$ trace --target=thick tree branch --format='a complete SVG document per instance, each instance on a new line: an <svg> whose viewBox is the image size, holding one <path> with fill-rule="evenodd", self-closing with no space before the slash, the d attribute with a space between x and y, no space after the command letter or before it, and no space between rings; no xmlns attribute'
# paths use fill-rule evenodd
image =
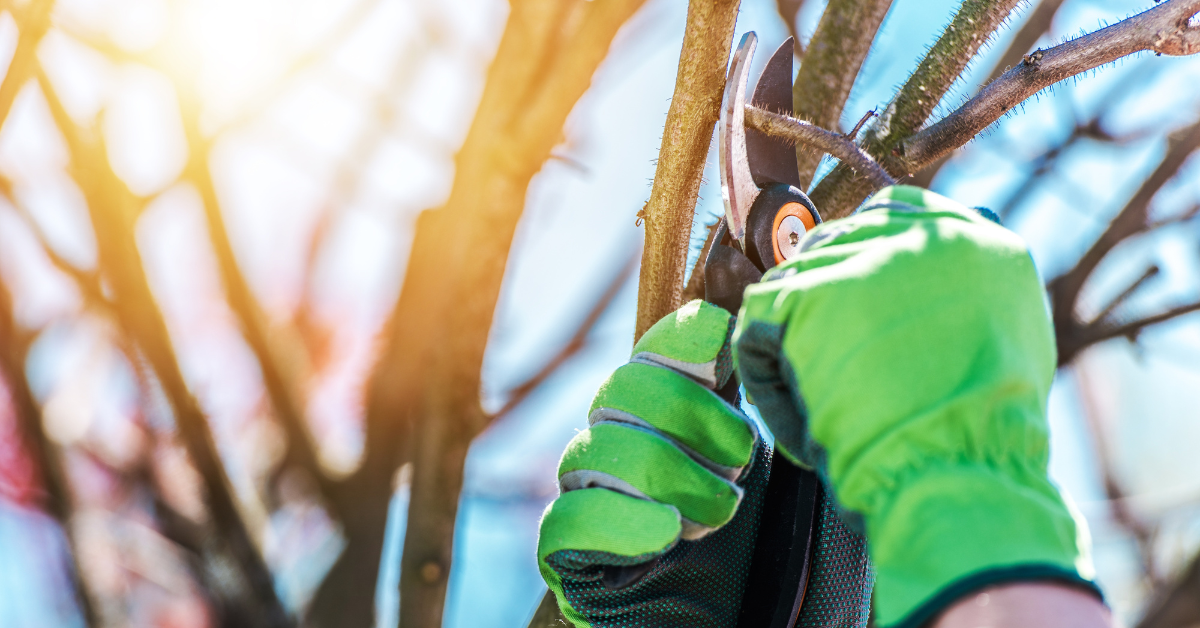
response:
<svg viewBox="0 0 1200 628"><path fill-rule="evenodd" d="M665 124L651 195L641 215L645 218L645 244L640 277L635 340L661 318L681 306L689 236L708 150L719 114L727 64L740 0L690 0L674 94Z"/></svg>
<svg viewBox="0 0 1200 628"><path fill-rule="evenodd" d="M1023 57L1042 36L1049 32L1055 16L1065 0L1040 0L1032 12L1015 35L1007 48L997 60L983 85L992 82L1011 67L1021 61ZM916 172L908 183L915 186L928 188L942 168L954 154L952 150Z"/></svg>
<svg viewBox="0 0 1200 628"><path fill-rule="evenodd" d="M814 124L748 105L745 110L746 126L770 135L785 138L797 144L816 148L837 158L853 170L869 180L877 188L895 184L895 179L884 170L875 160L848 137L819 127Z"/></svg>
<svg viewBox="0 0 1200 628"><path fill-rule="evenodd" d="M868 128L863 146L895 177L913 171L892 163L892 153L902 141L923 125L946 93L981 47L1003 23L1020 0L966 0L949 25L875 123ZM811 193L812 200L828 219L846 216L874 190L869 179L856 175L850 168L838 166Z"/></svg>
<svg viewBox="0 0 1200 628"><path fill-rule="evenodd" d="M903 161L909 171L914 171L965 143L1023 101L1055 83L1140 51L1149 51L1174 56L1190 55L1200 51L1200 29L1188 23L1200 9L1200 3L1195 0L1170 0L1158 6L1105 28L1046 50L1036 51L988 85L976 96L942 120L904 140L902 148Z"/></svg>
<svg viewBox="0 0 1200 628"><path fill-rule="evenodd" d="M430 241L415 243L408 268L429 271L424 277L408 273L393 322L398 344L414 348L397 370L403 379L402 413L422 417L415 425L410 445L412 468L411 499L401 565L400 625L404 628L433 628L441 624L464 464L471 439L489 423L479 403L481 367L508 255L530 182L561 140L565 119L588 87L619 28L641 5L643 0L608 0L600 2L533 0L513 5L474 120L456 160L455 180L445 207L430 214L424 225ZM384 383L396 388L396 379Z"/></svg>
<svg viewBox="0 0 1200 628"><path fill-rule="evenodd" d="M891 5L892 0L831 0L822 15L793 85L793 101L794 117L826 129L838 129L845 103L870 49L876 33ZM822 154L811 144L797 144L797 161L802 188L807 188L811 182Z"/></svg>

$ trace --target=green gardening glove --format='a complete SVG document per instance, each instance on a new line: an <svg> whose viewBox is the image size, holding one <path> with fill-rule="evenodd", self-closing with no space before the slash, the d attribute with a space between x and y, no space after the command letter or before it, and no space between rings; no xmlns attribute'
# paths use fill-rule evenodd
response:
<svg viewBox="0 0 1200 628"><path fill-rule="evenodd" d="M1048 450L1047 397L1056 366L1055 341L1037 272L1020 237L942 196L913 187L897 186L880 191L858 215L816 226L800 243L801 255L770 272L746 293L734 338L739 375L785 456L818 472L836 499L844 520L863 527L877 576L874 613L877 625L916 627L971 590L1003 582L1049 579L1074 583L1096 591L1086 553L1086 532L1047 477Z"/></svg>
<svg viewBox="0 0 1200 628"><path fill-rule="evenodd" d="M733 318L721 308L695 300L653 326L635 346L632 361L616 370L596 395L589 416L590 427L571 440L559 465L560 496L548 507L541 522L538 547L539 567L564 616L576 626L732 626L736 620L753 550L763 492L769 472L770 453L751 420L713 392L729 383L733 365L729 342Z"/></svg>

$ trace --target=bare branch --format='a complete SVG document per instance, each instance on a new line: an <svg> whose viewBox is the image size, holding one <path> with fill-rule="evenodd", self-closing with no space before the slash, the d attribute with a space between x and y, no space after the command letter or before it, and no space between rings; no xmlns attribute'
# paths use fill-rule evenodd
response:
<svg viewBox="0 0 1200 628"><path fill-rule="evenodd" d="M1041 0L1013 38L1008 47L999 57L983 84L992 82L1011 67L1021 61L1023 57L1040 38L1051 29L1055 15L1065 0ZM907 183L915 186L928 188L942 168L952 157L953 150L918 170ZM1003 218L1004 212L997 212Z"/></svg>
<svg viewBox="0 0 1200 628"><path fill-rule="evenodd" d="M292 625L275 591L273 579L241 517L230 483L205 416L190 391L175 356L167 326L149 285L136 242L133 222L138 201L112 170L103 146L95 136L78 127L65 111L44 71L38 67L37 78L55 123L69 150L73 174L86 199L98 247L99 266L113 288L120 326L141 348L154 370L174 413L176 425L193 463L204 481L207 505L220 536L232 575L243 581L238 586L258 614L258 622L264 626L284 628Z"/></svg>
<svg viewBox="0 0 1200 628"><path fill-rule="evenodd" d="M892 0L831 0L823 13L793 85L794 117L827 129L837 129L847 99L864 61L869 52L876 33L891 5ZM802 188L808 188L822 155L810 145L797 144L797 161Z"/></svg>
<svg viewBox="0 0 1200 628"><path fill-rule="evenodd" d="M13 300L7 286L0 282L0 377L12 403L20 439L37 473L45 495L42 506L59 524L69 546L67 568L76 602L87 626L99 626L99 621L78 560L79 552L71 527L73 509L68 477L58 448L45 433L42 413L31 388L25 372L27 344L20 339L22 335L13 315Z"/></svg>
<svg viewBox="0 0 1200 628"><path fill-rule="evenodd" d="M1114 521L1133 536L1144 573L1152 583L1158 584L1158 571L1153 549L1154 531L1144 523L1130 507L1115 468L1106 428L1096 402L1088 371L1081 363L1074 368L1075 379L1079 389L1079 399L1086 424L1094 441L1093 451L1100 470L1111 515Z"/></svg>
<svg viewBox="0 0 1200 628"><path fill-rule="evenodd" d="M603 2L560 3L551 1L514 3L495 58L490 66L477 113L456 160L455 179L444 208L428 213L417 232L433 239L414 243L392 328L397 335L388 351L407 346L397 365L382 365L378 373L402 379L372 379L372 383L400 389L400 412L366 419L397 423L409 416L421 416L406 447L411 453L412 475L410 507L401 561L401 628L434 628L441 625L465 461L470 442L489 422L479 403L481 369L508 256L530 182L561 141L563 125L606 55L618 30L642 4L642 0L611 0ZM366 460L364 464L395 465L395 459ZM686 227L690 227L692 206L688 207Z"/></svg>
<svg viewBox="0 0 1200 628"><path fill-rule="evenodd" d="M796 143L814 147L837 158L855 171L866 177L876 188L894 184L895 180L874 159L851 140L842 134L829 131L807 122L751 106L746 106L745 113L746 125L769 135L785 138Z"/></svg>
<svg viewBox="0 0 1200 628"><path fill-rule="evenodd" d="M1021 63L1006 72L961 107L935 124L917 133L903 142L902 153L908 171L915 171L965 143L1023 101L1055 83L1137 52L1148 51L1174 56L1190 55L1200 51L1200 28L1189 25L1189 21L1200 9L1198 0L1170 0L1144 12L1102 29L1052 48L1027 55Z"/></svg>
<svg viewBox="0 0 1200 628"><path fill-rule="evenodd" d="M1199 553L1169 591L1159 592L1150 609L1135 628L1183 628L1196 625L1200 620L1200 555Z"/></svg>
<svg viewBox="0 0 1200 628"><path fill-rule="evenodd" d="M660 319L681 306L689 235L712 134L718 118L733 33L740 0L692 0L689 4L685 33L673 96L665 124L651 195L645 207L645 247L640 276L635 340Z"/></svg>
<svg viewBox="0 0 1200 628"><path fill-rule="evenodd" d="M1159 274L1160 270L1157 265L1152 265L1135 281L1107 304L1094 318L1093 322L1098 322L1107 319L1113 310L1127 301L1128 297L1142 286L1145 282Z"/></svg>
<svg viewBox="0 0 1200 628"><path fill-rule="evenodd" d="M0 125L5 121L20 90L33 74L37 61L36 55L38 46L51 24L51 14L55 4L54 0L34 0L18 10L9 7L18 23L19 33L16 47L0 88Z"/></svg>
<svg viewBox="0 0 1200 628"><path fill-rule="evenodd" d="M923 125L951 86L959 77L982 45L989 40L1021 0L966 0L949 25L875 123L869 127L863 145L891 175L899 176L916 171L893 154L903 141ZM870 179L856 174L847 167L838 166L811 193L812 201L830 218L838 218L850 214L875 188Z"/></svg>
<svg viewBox="0 0 1200 628"><path fill-rule="evenodd" d="M1200 121L1169 135L1167 151L1157 167L1144 181L1139 189L1120 211L1097 240L1082 256L1074 267L1048 283L1054 314L1056 333L1059 338L1059 363L1069 362L1077 351L1086 346L1077 336L1083 332L1075 313L1078 297L1085 282L1104 257L1123 240L1147 229L1149 204L1161 188L1174 177L1180 168L1200 145Z"/></svg>
<svg viewBox="0 0 1200 628"><path fill-rule="evenodd" d="M1173 308L1155 315L1120 324L1105 323L1091 327L1083 333L1085 346L1113 338L1135 336L1147 327L1179 317L1193 312L1200 311L1200 301Z"/></svg>
<svg viewBox="0 0 1200 628"><path fill-rule="evenodd" d="M588 337L601 317L608 309L637 268L640 257L640 251L635 251L595 302L571 338L554 357L550 360L534 375L511 390L508 401L490 418L493 423L509 414L528 398L530 394L554 374L562 366L584 349L587 344Z"/></svg>

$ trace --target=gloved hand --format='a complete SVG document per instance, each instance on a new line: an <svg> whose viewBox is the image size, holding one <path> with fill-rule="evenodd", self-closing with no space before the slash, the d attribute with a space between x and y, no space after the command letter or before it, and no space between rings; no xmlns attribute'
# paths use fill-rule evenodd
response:
<svg viewBox="0 0 1200 628"><path fill-rule="evenodd" d="M590 427L571 440L559 465L560 496L547 508L541 523L538 547L539 568L566 618L577 626L732 626L736 620L751 556L771 457L752 421L713 392L730 382L733 365L729 342L733 318L721 308L695 300L653 326L635 346L632 361L616 370L596 395L589 416Z"/></svg>
<svg viewBox="0 0 1200 628"><path fill-rule="evenodd" d="M876 573L875 620L881 626L917 627L964 593L1000 582L1049 579L1075 583L1096 592L1086 551L1086 533L1047 477L1048 450L1047 399L1056 364L1054 335L1034 265L1021 238L962 206L919 188L896 186L881 191L856 216L819 225L802 239L800 256L768 272L761 283L748 288L733 339L739 376L786 457L816 470L836 497L844 519L864 526Z"/></svg>

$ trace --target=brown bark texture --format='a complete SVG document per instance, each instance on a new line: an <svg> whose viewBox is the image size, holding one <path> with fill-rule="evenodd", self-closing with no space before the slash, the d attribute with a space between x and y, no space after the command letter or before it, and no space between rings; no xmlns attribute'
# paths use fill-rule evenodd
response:
<svg viewBox="0 0 1200 628"><path fill-rule="evenodd" d="M862 66L871 48L875 35L891 6L891 0L832 0L828 5L806 50L803 61L793 84L793 101L794 117L824 129L837 130L846 101ZM797 160L801 183L805 190L809 186L824 151L802 144L797 144Z"/></svg>
<svg viewBox="0 0 1200 628"><path fill-rule="evenodd" d="M635 341L658 320L681 306L690 232L708 150L719 114L726 72L740 0L692 1L688 6L687 22L672 101L667 115L651 195L640 215L645 221L645 243L639 286Z"/></svg>

